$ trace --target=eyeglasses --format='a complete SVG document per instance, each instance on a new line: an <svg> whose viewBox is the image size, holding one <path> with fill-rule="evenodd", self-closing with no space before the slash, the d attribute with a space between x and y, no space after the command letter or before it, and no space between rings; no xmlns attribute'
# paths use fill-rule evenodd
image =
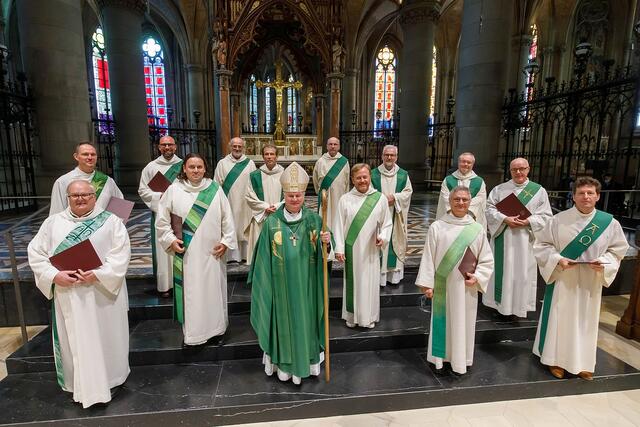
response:
<svg viewBox="0 0 640 427"><path fill-rule="evenodd" d="M452 202L463 203L469 203L471 200L467 198L454 198L450 200L454 201Z"/></svg>
<svg viewBox="0 0 640 427"><path fill-rule="evenodd" d="M514 168L510 169L511 172L516 173L523 173L530 169L528 168L530 167L525 167L521 168Z"/></svg>
<svg viewBox="0 0 640 427"><path fill-rule="evenodd" d="M79 193L75 194L68 194L68 197L75 200L82 199L88 199L95 195L97 193Z"/></svg>

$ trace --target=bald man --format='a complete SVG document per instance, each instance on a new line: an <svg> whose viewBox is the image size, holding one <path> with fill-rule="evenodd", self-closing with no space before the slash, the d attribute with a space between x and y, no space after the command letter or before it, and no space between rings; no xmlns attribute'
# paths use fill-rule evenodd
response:
<svg viewBox="0 0 640 427"><path fill-rule="evenodd" d="M255 163L244 155L245 143L243 139L239 137L233 137L230 142L230 154L219 161L216 167L214 175L214 179L222 188L230 203L234 219L237 242L237 248L227 252L227 260L241 262L247 260L247 250L248 244L244 231L250 223L252 215L252 211L247 202L245 196L249 183L250 173L256 170Z"/></svg>
<svg viewBox="0 0 640 427"><path fill-rule="evenodd" d="M154 191L148 185L151 180L159 173L163 175L169 182L173 183L182 168L182 159L175 155L177 148L174 138L168 135L160 138L158 142L158 149L161 155L149 163L145 167L142 171L138 192L141 198L152 212L150 225L154 274L156 277L157 289L162 297L170 297L169 291L173 287L172 270L172 265L173 261L172 256L168 253L159 245L155 231L155 220L158 209L159 201L163 193Z"/></svg>
<svg viewBox="0 0 640 427"><path fill-rule="evenodd" d="M469 188L472 199L468 210L470 215L479 223L486 228L486 221L485 214L487 193L485 184L482 178L477 175L473 170L475 163L475 156L469 152L464 152L458 158L458 169L450 175L446 176L442 183L437 210L436 219L442 218L451 208L449 202L449 194L451 190L457 186L463 186Z"/></svg>
<svg viewBox="0 0 640 427"><path fill-rule="evenodd" d="M313 183L315 190L318 195L318 212L322 214L320 206L321 196L321 190L327 190L327 227L333 231L334 229L339 201L341 197L349 191L350 183L350 168L347 158L340 153L340 141L337 137L332 137L327 140L326 146L327 150L315 164L313 172ZM333 259L333 253L330 258Z"/></svg>
<svg viewBox="0 0 640 427"><path fill-rule="evenodd" d="M490 243L495 257L495 268L486 293L483 296L483 304L497 310L501 315L509 316L526 317L528 311L536 311L537 268L533 248L536 233L540 232L553 215L547 193L542 186L528 179L530 168L528 161L523 158L516 158L510 162L510 172L512 179L495 187L489 194L486 214L488 229L491 237ZM497 204L511 194L515 195L526 208L531 212L531 216L525 219L516 216L510 217L503 214L496 208Z"/></svg>

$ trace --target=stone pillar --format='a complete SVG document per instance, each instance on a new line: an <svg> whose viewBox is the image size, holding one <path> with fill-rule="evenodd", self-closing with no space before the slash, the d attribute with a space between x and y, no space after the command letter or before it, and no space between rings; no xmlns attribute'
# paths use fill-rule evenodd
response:
<svg viewBox="0 0 640 427"><path fill-rule="evenodd" d="M357 91L356 93L358 70L356 69L347 69L345 72L345 77L343 81L342 101L341 122L342 120L344 130L352 130L352 113L356 108L356 103Z"/></svg>
<svg viewBox="0 0 640 427"><path fill-rule="evenodd" d="M98 0L102 12L106 47L109 63L109 75L111 88L112 108L115 125L118 154L117 159L118 185L126 195L136 195L141 171L150 160L149 139L143 66L141 47L143 17L146 9L146 0Z"/></svg>
<svg viewBox="0 0 640 427"><path fill-rule="evenodd" d="M231 137L231 130L230 89L229 91L231 77L233 74L232 70L220 69L216 71L218 87L219 101L219 120L220 120L218 141L220 150L218 150L221 158L229 154L229 144Z"/></svg>
<svg viewBox="0 0 640 427"><path fill-rule="evenodd" d="M204 114L203 78L203 66L199 64L187 64L185 67L187 73L188 89L188 99L189 111L188 116L190 120L194 117L193 115L194 111L198 111L202 114Z"/></svg>
<svg viewBox="0 0 640 427"><path fill-rule="evenodd" d="M330 102L329 133L328 137L339 137L340 125L340 108L341 88L341 84L344 74L340 73L331 73L327 75L330 83Z"/></svg>
<svg viewBox="0 0 640 427"><path fill-rule="evenodd" d="M427 144L427 125L429 117L434 37L436 22L439 16L440 6L438 2L434 0L404 1L400 22L402 27L404 44L401 60L398 65L400 74L399 82L401 90L397 105L403 110L399 121L400 129L399 163L403 168L407 169L413 182L422 183L426 177L426 168L425 164Z"/></svg>
<svg viewBox="0 0 640 427"><path fill-rule="evenodd" d="M513 4L512 0L464 0L461 34L459 50L457 91L456 98L456 130L457 140L454 152L454 158L466 150L474 153L476 160L475 171L485 179L488 189L500 182L502 172L499 167L498 154L501 126L501 111L505 90L504 86L509 44L509 31Z"/></svg>
<svg viewBox="0 0 640 427"><path fill-rule="evenodd" d="M33 90L40 143L40 168L36 175L36 190L39 195L50 195L52 185L55 179L72 169L75 165L72 155L75 144L82 140L89 140L92 130L89 104L86 60L82 22L82 5L80 0L33 0L16 2L16 6L22 56L28 80Z"/></svg>
<svg viewBox="0 0 640 427"><path fill-rule="evenodd" d="M324 146L325 139L324 136L324 107L326 96L323 94L316 94L314 98L315 98L315 129L317 137L317 146Z"/></svg>
<svg viewBox="0 0 640 427"><path fill-rule="evenodd" d="M231 108L232 118L232 137L241 136L241 123L240 104L241 94L238 92L231 92L230 95Z"/></svg>
<svg viewBox="0 0 640 427"><path fill-rule="evenodd" d="M528 63L528 58L531 45L533 41L533 37L528 34L521 34L512 37L512 59L508 79L508 88L516 88L518 95L525 90L525 86L528 80L528 75L523 70ZM537 58L538 65L540 62L540 58Z"/></svg>

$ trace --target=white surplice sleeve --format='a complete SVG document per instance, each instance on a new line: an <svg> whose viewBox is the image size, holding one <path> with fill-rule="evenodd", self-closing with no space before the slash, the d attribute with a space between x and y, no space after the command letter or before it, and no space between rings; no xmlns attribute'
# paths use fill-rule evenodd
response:
<svg viewBox="0 0 640 427"><path fill-rule="evenodd" d="M155 227L156 227L156 234L158 241L165 251L172 252L170 249L172 243L177 239L171 227L171 216L173 201L175 190L175 186L171 185L165 192L159 201Z"/></svg>
<svg viewBox="0 0 640 427"><path fill-rule="evenodd" d="M233 215L229 201L220 187L216 197L219 198L219 206L221 217L221 239L220 243L224 244L229 249L233 250L237 248L237 241Z"/></svg>
<svg viewBox="0 0 640 427"><path fill-rule="evenodd" d="M533 247L534 255L538 264L541 276L547 284L555 282L558 271L558 262L563 258L557 248L557 217L550 219L543 229L536 233Z"/></svg>
<svg viewBox="0 0 640 427"><path fill-rule="evenodd" d="M423 248L423 252L416 281L416 285L420 287L434 288L435 280L435 274L436 268L435 264L437 245L437 235L439 226L432 224L429 228L425 239L425 243Z"/></svg>
<svg viewBox="0 0 640 427"><path fill-rule="evenodd" d="M113 295L118 295L125 278L129 263L131 254L129 237L125 226L121 220L113 214L102 227L112 227L110 246L104 260L103 265L93 271L98 279L99 285Z"/></svg>
<svg viewBox="0 0 640 427"><path fill-rule="evenodd" d="M50 237L50 230L54 222L54 217L49 217L43 223L38 232L28 245L27 249L29 265L34 274L35 282L38 288L48 300L53 297L53 291L52 289L53 281L59 270L50 263L49 258L53 254L53 249L49 247Z"/></svg>

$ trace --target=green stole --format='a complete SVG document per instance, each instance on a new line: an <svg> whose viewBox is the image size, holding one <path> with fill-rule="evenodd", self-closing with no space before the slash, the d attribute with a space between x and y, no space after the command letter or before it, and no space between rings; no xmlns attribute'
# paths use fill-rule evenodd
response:
<svg viewBox="0 0 640 427"><path fill-rule="evenodd" d="M353 313L354 309L353 280L354 280L353 265L353 246L362 228L382 195L380 192L377 191L366 196L364 201L352 221L348 230L345 241L345 279L346 309L349 313Z"/></svg>
<svg viewBox="0 0 640 427"><path fill-rule="evenodd" d="M508 227L506 225L499 234L494 238L494 255L495 259L494 280L494 299L499 305L502 301L503 274L504 272L504 234ZM541 187L541 185L529 180L529 182L517 196L518 200L525 206L533 199Z"/></svg>
<svg viewBox="0 0 640 427"><path fill-rule="evenodd" d="M348 159L344 156L342 156L336 160L325 176L321 182L320 187L318 191L318 212L321 212L322 190L329 190L332 184L342 170L344 166L348 164Z"/></svg>
<svg viewBox="0 0 640 427"><path fill-rule="evenodd" d="M105 186L109 178L106 174L96 169L93 177L91 181L92 186L95 188L96 194L96 200L100 197L101 193Z"/></svg>
<svg viewBox="0 0 640 427"><path fill-rule="evenodd" d="M613 220L613 216L610 214L597 209L594 217L585 227L560 253L561 256L568 259L575 260L583 254L600 236ZM540 332L538 348L541 357L544 348L548 324L548 320L555 287L555 282L546 286L540 322Z"/></svg>
<svg viewBox="0 0 640 427"><path fill-rule="evenodd" d="M102 226L111 215L109 211L103 211L94 218L77 224L74 228L57 247L54 251L53 256L86 240ZM55 304L55 284L52 284L53 299L52 304L52 323L54 356L57 380L58 384L64 389L65 388L64 375L61 350L57 328Z"/></svg>
<svg viewBox="0 0 640 427"><path fill-rule="evenodd" d="M250 179L251 185L259 200L265 201L263 185L262 180L262 173L263 173L260 169L256 169L250 173ZM281 199L285 198L284 197L283 191L281 191Z"/></svg>
<svg viewBox="0 0 640 427"><path fill-rule="evenodd" d="M197 197L186 217L183 222L183 245L185 252L181 253L175 253L173 260L174 301L174 317L179 323L184 324L184 304L183 281L183 271L184 255L187 251L191 241L216 194L220 187L214 180L207 188L199 192Z"/></svg>
<svg viewBox="0 0 640 427"><path fill-rule="evenodd" d="M435 275L435 281L432 302L432 324L431 328L432 340L432 348L431 352L434 357L446 358L446 324L447 278L454 268L460 261L469 246L484 229L480 224L473 222L465 226L446 252L436 270Z"/></svg>
<svg viewBox="0 0 640 427"><path fill-rule="evenodd" d="M156 243L156 236L155 223L156 215L152 210L151 215L151 222L150 227L151 235L152 257L152 263L154 275L155 277L157 274ZM163 175L169 182L173 183L177 177L180 172L182 168L183 161L182 160L170 166L163 174Z"/></svg>
<svg viewBox="0 0 640 427"><path fill-rule="evenodd" d="M321 218L314 212L303 207L300 219L289 222L284 218L284 207L280 207L266 219L257 243L247 281L251 288L251 307L250 320L257 337L261 349L271 357L273 363L296 376L305 377L309 375L309 365L318 363L320 349L324 346L322 245L319 235L322 224ZM295 234L296 240L290 239Z"/></svg>
<svg viewBox="0 0 640 427"><path fill-rule="evenodd" d="M226 196L228 196L232 186L245 168L249 163L250 160L246 157L245 160L236 163L226 176L222 188Z"/></svg>
<svg viewBox="0 0 640 427"><path fill-rule="evenodd" d="M469 188L470 193L472 198L476 197L480 190L483 182L482 178L478 176L471 178ZM458 178L452 175L445 176L445 181L448 189L450 191L458 185Z"/></svg>
<svg viewBox="0 0 640 427"><path fill-rule="evenodd" d="M399 168L396 177L396 182L395 193L399 193L403 191L406 185L408 178L408 174L406 170ZM397 264L397 256L393 248L393 235L392 233L387 259L387 269L395 269ZM382 192L380 169L376 168L372 172L371 181L374 188L380 192ZM395 223L395 205L394 207L394 215L392 215L392 230Z"/></svg>

